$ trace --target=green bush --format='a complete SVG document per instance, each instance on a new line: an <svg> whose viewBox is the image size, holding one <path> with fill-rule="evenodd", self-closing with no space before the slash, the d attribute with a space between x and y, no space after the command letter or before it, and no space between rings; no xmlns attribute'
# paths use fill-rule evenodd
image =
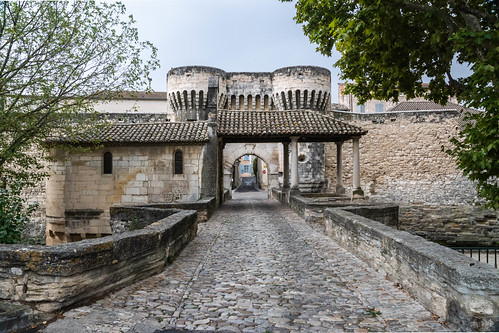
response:
<svg viewBox="0 0 499 333"><path fill-rule="evenodd" d="M22 230L24 226L29 220L32 213L38 207L38 203L31 204L27 204L25 199L20 195L24 184L20 182L16 182L5 188L0 188L0 244L11 244L20 243L22 236Z"/></svg>

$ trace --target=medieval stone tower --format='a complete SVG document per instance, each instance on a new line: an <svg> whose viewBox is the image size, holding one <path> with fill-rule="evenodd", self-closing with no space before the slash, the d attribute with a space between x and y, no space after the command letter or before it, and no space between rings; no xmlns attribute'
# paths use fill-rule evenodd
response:
<svg viewBox="0 0 499 333"><path fill-rule="evenodd" d="M208 79L214 76L219 77L219 88L218 105L219 109L234 110L252 110L259 111L309 109L321 112L329 110L331 93L331 76L330 71L324 68L312 66L297 66L281 68L273 72L226 72L217 68L202 66L175 67L169 71L167 77L167 87L169 103L168 107L171 112L175 113L177 121L194 120L199 120L199 111L205 108L207 103Z"/></svg>
<svg viewBox="0 0 499 333"><path fill-rule="evenodd" d="M295 66L278 69L272 72L226 72L220 69L206 66L187 66L170 69L167 76L168 112L175 114L175 121L194 121L203 119L202 112L207 106L207 97L209 77L218 77L219 90L217 104L219 110L264 111L277 111L305 109L325 113L330 110L331 90L331 72L324 68L313 66ZM316 192L325 190L327 186L324 176L324 145L320 143L300 144L299 169L301 182L300 189L305 192ZM268 166L272 170L276 170L276 175L279 175L280 166ZM279 149L275 143L271 154L279 154Z"/></svg>

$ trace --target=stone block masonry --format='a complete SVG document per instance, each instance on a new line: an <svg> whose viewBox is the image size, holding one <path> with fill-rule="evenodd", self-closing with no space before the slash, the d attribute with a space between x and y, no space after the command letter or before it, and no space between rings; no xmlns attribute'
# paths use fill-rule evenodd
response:
<svg viewBox="0 0 499 333"><path fill-rule="evenodd" d="M47 183L47 246L66 242L106 236L112 234L109 222L109 208L114 205L141 205L155 203L168 203L180 201L197 201L201 195L200 171L203 167L202 157L203 145L151 145L126 147L114 146L102 148L87 154L73 154L56 162L52 170L53 174ZM174 174L174 156L176 151L183 151L183 165L182 174ZM104 153L111 153L113 158L112 174L103 173L103 157Z"/></svg>
<svg viewBox="0 0 499 333"><path fill-rule="evenodd" d="M0 245L0 300L19 302L29 305L34 310L31 319L46 319L54 316L56 311L87 301L105 294L110 291L130 284L157 273L163 269L166 263L170 262L188 242L195 237L197 229L197 215L195 211L178 211L178 212L151 224L143 229L123 233L98 239L94 239L48 247L44 246Z"/></svg>
<svg viewBox="0 0 499 333"><path fill-rule="evenodd" d="M324 213L327 208L335 208L342 207L342 209L353 212L358 215L363 216L393 227L398 229L399 221L399 206L392 203L379 203L362 200L358 200L354 202L349 198L344 196L338 196L323 194L306 194L302 195L291 195L289 199L289 207L298 214L308 223L324 225ZM278 200L279 191L273 190L273 196Z"/></svg>
<svg viewBox="0 0 499 333"><path fill-rule="evenodd" d="M347 112L334 112L330 115L337 119L348 122L368 130L368 134L360 138L361 186L370 200L389 201L403 203L417 203L447 205L470 204L477 198L472 182L465 178L457 168L454 160L441 149L451 147L450 138L457 134L461 118L457 111L420 111L418 112L390 112L370 114L358 114ZM325 159L326 177L330 184L336 184L336 145L328 142L325 146ZM352 182L352 142L346 142L343 146L343 183L349 192Z"/></svg>
<svg viewBox="0 0 499 333"><path fill-rule="evenodd" d="M400 229L436 242L452 246L492 246L499 247L499 212L490 210L485 210L479 207L464 205L449 206L416 204L410 205L405 204L400 206Z"/></svg>
<svg viewBox="0 0 499 333"><path fill-rule="evenodd" d="M499 331L499 271L491 266L476 261L452 250L403 231L399 231L380 223L344 210L340 208L329 208L324 212L327 235L373 267L386 274L387 278L399 284L416 298L424 306L445 320L454 324L462 330L481 331Z"/></svg>

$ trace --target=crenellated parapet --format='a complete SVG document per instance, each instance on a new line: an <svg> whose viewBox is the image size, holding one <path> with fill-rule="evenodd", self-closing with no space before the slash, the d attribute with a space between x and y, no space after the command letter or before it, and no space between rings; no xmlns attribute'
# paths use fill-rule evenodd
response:
<svg viewBox="0 0 499 333"><path fill-rule="evenodd" d="M273 72L226 72L220 69L206 66L185 66L171 69L168 73L167 80L167 86L169 103L168 108L175 114L178 121L191 120L200 120L200 111L206 108L208 84L209 77L219 76L218 108L224 110L253 110L257 111L270 110L295 110L302 109L315 110L322 112L329 110L331 94L331 72L325 68L313 66L295 66L278 69Z"/></svg>
<svg viewBox="0 0 499 333"><path fill-rule="evenodd" d="M273 98L279 110L286 110L309 109L323 112L329 110L331 94L331 75L330 71L322 67L310 66L293 66L279 69L273 72Z"/></svg>
<svg viewBox="0 0 499 333"><path fill-rule="evenodd" d="M207 104L208 81L210 77L216 76L219 77L219 95L218 97L219 103L224 103L227 98L225 92L225 80L227 73L221 69L205 66L185 66L171 69L167 74L168 108L175 114L178 121L193 120L198 120L200 117L200 111L206 108ZM219 105L220 109L224 105Z"/></svg>

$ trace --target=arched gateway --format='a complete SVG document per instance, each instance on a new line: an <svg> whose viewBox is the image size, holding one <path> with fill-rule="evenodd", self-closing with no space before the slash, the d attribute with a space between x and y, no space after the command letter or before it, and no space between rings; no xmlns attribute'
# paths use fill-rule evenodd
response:
<svg viewBox="0 0 499 333"><path fill-rule="evenodd" d="M260 143L282 143L282 155L283 173L282 188L283 192L290 191L299 191L298 154L298 142L335 142L337 146L337 177L336 192L344 193L342 181L342 146L345 141L353 140L353 195L363 196L363 192L360 186L360 164L359 141L360 137L368 132L359 127L342 122L316 112L308 110L286 111L221 111L217 112L217 134L219 145L219 160L224 161L225 148L229 145L228 156L227 160L232 161L244 152L249 152L258 150L261 155L271 155L261 147L256 148ZM218 196L221 197L224 189L224 169L219 167Z"/></svg>

